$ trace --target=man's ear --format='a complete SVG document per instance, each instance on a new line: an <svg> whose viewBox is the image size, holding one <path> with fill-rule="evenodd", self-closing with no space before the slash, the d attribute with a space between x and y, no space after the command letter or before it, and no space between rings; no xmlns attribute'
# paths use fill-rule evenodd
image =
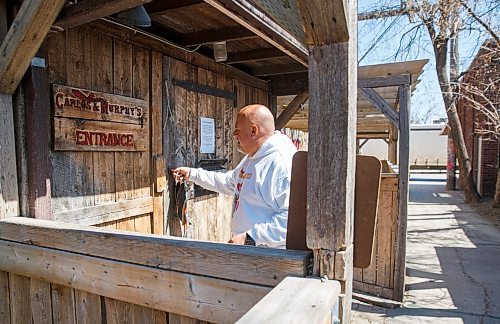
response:
<svg viewBox="0 0 500 324"><path fill-rule="evenodd" d="M251 125L251 135L256 135L258 132L258 127L255 125Z"/></svg>

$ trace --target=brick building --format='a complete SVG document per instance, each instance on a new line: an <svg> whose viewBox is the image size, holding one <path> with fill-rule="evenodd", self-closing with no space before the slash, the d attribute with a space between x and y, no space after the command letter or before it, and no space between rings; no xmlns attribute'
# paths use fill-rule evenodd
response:
<svg viewBox="0 0 500 324"><path fill-rule="evenodd" d="M474 178L479 193L483 196L494 196L499 164L500 131L499 127L500 89L500 48L494 41L490 40L484 43L469 67L469 71L462 79L460 85L461 96L458 103L458 112L464 133L465 143L472 163Z"/></svg>

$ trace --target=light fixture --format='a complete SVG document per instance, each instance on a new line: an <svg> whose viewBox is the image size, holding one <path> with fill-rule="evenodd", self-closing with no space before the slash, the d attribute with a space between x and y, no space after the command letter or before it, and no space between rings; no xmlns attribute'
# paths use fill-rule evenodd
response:
<svg viewBox="0 0 500 324"><path fill-rule="evenodd" d="M227 56L226 41L222 41L218 42L214 42L213 44L214 52L214 58L216 62L223 62L227 60Z"/></svg>
<svg viewBox="0 0 500 324"><path fill-rule="evenodd" d="M138 6L119 13L116 17L117 20L122 23L130 26L143 27L151 27L151 20L148 14L142 4Z"/></svg>

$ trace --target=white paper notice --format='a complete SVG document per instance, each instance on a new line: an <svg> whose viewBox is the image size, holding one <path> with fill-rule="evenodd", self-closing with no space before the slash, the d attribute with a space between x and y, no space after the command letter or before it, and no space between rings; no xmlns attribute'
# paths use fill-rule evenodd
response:
<svg viewBox="0 0 500 324"><path fill-rule="evenodd" d="M215 123L214 119L210 118L204 118L200 118L201 138L200 153L215 153Z"/></svg>

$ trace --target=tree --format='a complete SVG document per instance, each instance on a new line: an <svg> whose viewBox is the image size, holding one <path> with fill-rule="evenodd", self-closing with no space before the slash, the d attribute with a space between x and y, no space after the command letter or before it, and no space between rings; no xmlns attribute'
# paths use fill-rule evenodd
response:
<svg viewBox="0 0 500 324"><path fill-rule="evenodd" d="M474 182L471 165L457 111L457 102L460 95L459 88L459 80L463 73L459 73L458 56L458 36L460 32L481 29L487 31L498 43L498 39L491 24L476 13L475 9L484 8L486 12L493 16L500 5L496 2L490 3L486 1L473 1L469 3L464 0L437 0L433 1L423 0L409 0L401 5L399 10L375 10L374 12L380 14L374 16L383 18L403 13L409 15L411 21L418 21L412 29L404 34L402 38L406 38L408 42L405 46L402 39L399 50L408 50L418 37L421 37L421 29L426 30L430 38L436 63L435 68L440 87L442 97L446 111L450 128L450 135L455 145L457 158L459 163L462 184L466 202L477 202L480 198ZM383 2L378 1L379 8L392 8ZM373 19L373 15L366 15Z"/></svg>

